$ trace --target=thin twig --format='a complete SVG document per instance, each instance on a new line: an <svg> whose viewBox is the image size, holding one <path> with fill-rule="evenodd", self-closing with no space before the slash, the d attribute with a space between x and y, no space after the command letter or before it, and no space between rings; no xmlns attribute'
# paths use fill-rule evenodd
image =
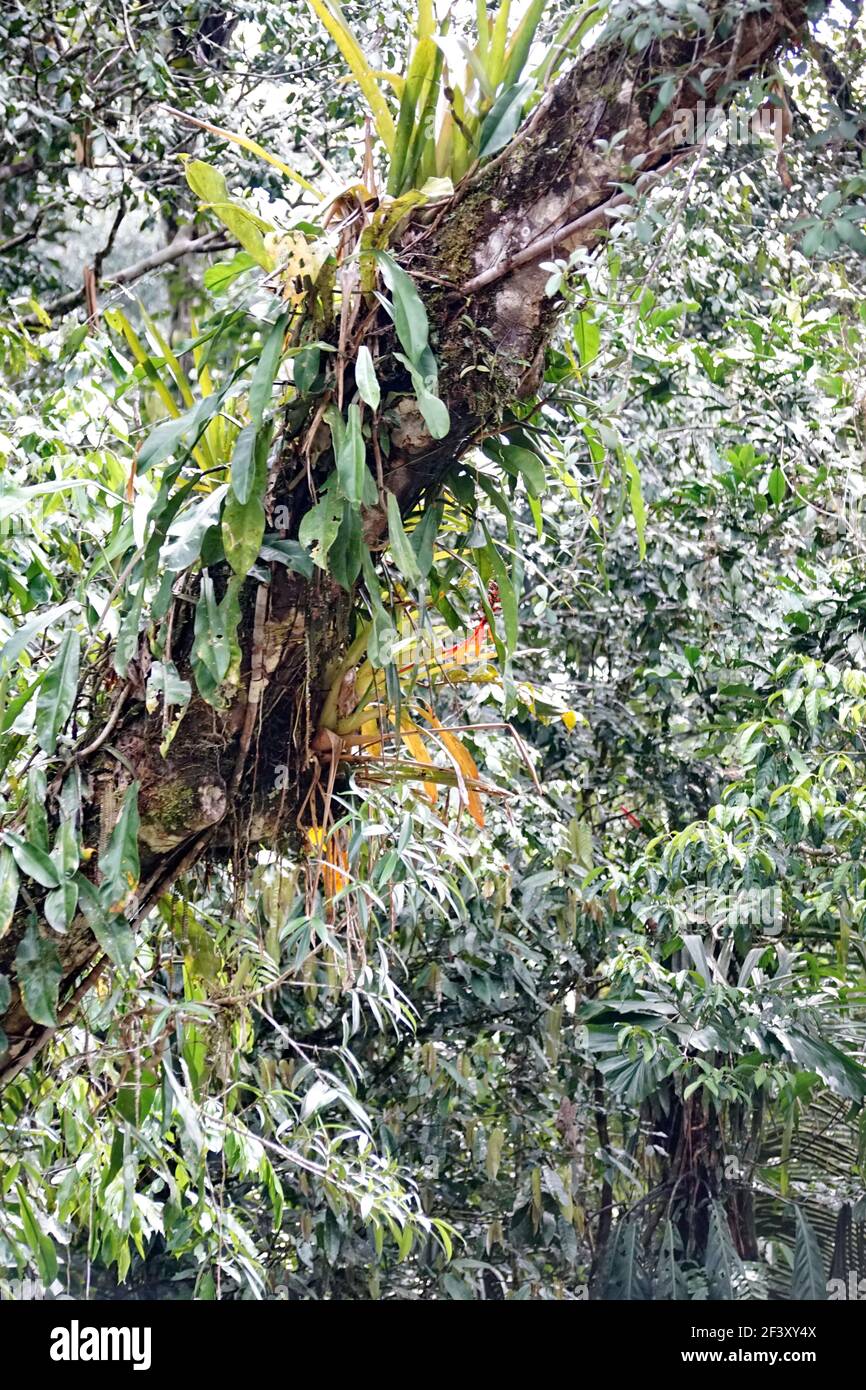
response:
<svg viewBox="0 0 866 1390"><path fill-rule="evenodd" d="M556 246L564 241L604 220L617 208L632 201L634 197L652 182L663 177L674 167L695 152L691 148L671 156L664 164L644 174L637 181L634 192L620 192L571 221L562 223L550 232L532 242L514 255L480 273L463 284L460 289L464 295L471 295L509 275L516 269L539 260L546 255L552 255Z"/></svg>

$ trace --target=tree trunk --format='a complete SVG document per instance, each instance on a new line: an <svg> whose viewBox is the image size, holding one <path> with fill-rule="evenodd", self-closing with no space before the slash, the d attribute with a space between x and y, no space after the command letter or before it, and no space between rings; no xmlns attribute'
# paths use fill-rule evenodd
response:
<svg viewBox="0 0 866 1390"><path fill-rule="evenodd" d="M695 109L701 89L708 108L729 95L731 83L750 74L782 48L796 41L806 19L803 0L776 0L772 7L746 14L734 28L721 3L709 7L717 27L706 36L658 40L637 55L614 38L595 49L556 83L506 149L465 179L448 205L415 215L401 235L397 252L425 298L451 431L445 440L432 441L397 365L388 389L407 388L383 478L405 513L422 499L431 500L467 449L500 429L505 408L536 391L557 308L544 292L548 274L540 264L579 246L592 247L606 231L623 183L648 185L684 158L669 113ZM131 920L138 925L177 876L203 855L225 856L233 846L288 841L318 768L314 741L324 696L346 646L353 597L320 572L310 583L277 564L267 589L248 579L243 596L241 689L227 710L217 712L195 695L166 758L161 757L159 717L144 710L143 683L149 658L145 639L128 681L122 709L104 745L80 756L88 784L86 843L105 842L131 774L139 781L141 889ZM99 951L86 923L78 919L66 935L55 939L63 966L61 1023L70 1015L92 975L80 978ZM13 984L13 1000L1 1022L10 1046L0 1063L0 1083L16 1074L52 1033L28 1019ZM310 500L305 485L291 489L302 465L290 439L268 493L271 506L288 505L294 531ZM0 972L9 974L26 921L15 920L0 946ZM179 602L174 647L179 662L190 647L191 605ZM674 100L655 125L650 123L662 75L675 78ZM365 516L365 539L373 547L388 530L379 507ZM255 684L261 703L248 699Z"/></svg>

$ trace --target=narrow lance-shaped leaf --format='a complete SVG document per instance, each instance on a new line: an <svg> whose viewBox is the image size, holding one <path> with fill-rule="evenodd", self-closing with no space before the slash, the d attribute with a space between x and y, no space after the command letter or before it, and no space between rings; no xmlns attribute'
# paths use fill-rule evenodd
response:
<svg viewBox="0 0 866 1390"><path fill-rule="evenodd" d="M358 83L369 106L375 122L377 132L390 155L394 147L395 135L394 123L387 105L378 86L371 67L346 23L337 0L307 0L336 44Z"/></svg>
<svg viewBox="0 0 866 1390"><path fill-rule="evenodd" d="M390 167L387 190L392 196L399 194L403 189L406 158L414 132L416 112L420 102L423 111L424 102L422 96L425 86L425 75L434 68L438 49L430 36L420 39L410 63L401 99L395 142Z"/></svg>
<svg viewBox="0 0 866 1390"><path fill-rule="evenodd" d="M497 99L487 116L482 127L478 150L478 158L491 156L505 147L513 137L520 123L523 108L534 87L534 82L527 82L512 88L506 88Z"/></svg>
<svg viewBox="0 0 866 1390"><path fill-rule="evenodd" d="M646 555L646 509L643 496L640 473L634 461L628 453L623 452L622 461L628 482L630 503L637 533L639 556L642 561Z"/></svg>
<svg viewBox="0 0 866 1390"><path fill-rule="evenodd" d="M13 633L0 650L0 669L9 670L33 637L39 634L67 613L80 608L77 602L71 600L41 612L37 613Z"/></svg>
<svg viewBox="0 0 866 1390"><path fill-rule="evenodd" d="M43 1231L29 1202L23 1185L18 1182L16 1189L23 1231L29 1246L35 1257L37 1267L42 1281L47 1285L51 1284L57 1276L58 1266L57 1254L54 1243L50 1236Z"/></svg>
<svg viewBox="0 0 866 1390"><path fill-rule="evenodd" d="M254 154L276 168L286 176L314 195L320 201L324 197L315 187L282 160L257 142L249 138L225 128L202 121L193 120L196 125L221 139L225 139ZM180 115L172 107L166 107L168 111L175 115ZM188 113L183 113L183 120L190 121Z"/></svg>
<svg viewBox="0 0 866 1390"><path fill-rule="evenodd" d="M484 529L488 544L487 553L498 588L503 620L507 653L511 657L516 649L519 627L517 593L502 555L490 536L485 525Z"/></svg>
<svg viewBox="0 0 866 1390"><path fill-rule="evenodd" d="M527 60L532 43L541 18L550 0L533 0L514 32L506 50L503 84L506 89L513 85L520 77Z"/></svg>
<svg viewBox="0 0 866 1390"><path fill-rule="evenodd" d="M796 1300L820 1301L827 1299L827 1282L820 1247L814 1231L798 1207L794 1206L797 1225L791 1288L791 1299Z"/></svg>
<svg viewBox="0 0 866 1390"><path fill-rule="evenodd" d="M373 620L368 642L368 654L371 664L375 667L385 667L391 662L393 648L397 639L397 632L381 600L380 585L368 550L365 545L362 552L362 568L371 608Z"/></svg>
<svg viewBox="0 0 866 1390"><path fill-rule="evenodd" d="M77 688L79 669L80 637L75 629L67 629L57 653L42 683L37 697L36 716L36 736L40 747L49 755L54 752L59 734L72 712Z"/></svg>

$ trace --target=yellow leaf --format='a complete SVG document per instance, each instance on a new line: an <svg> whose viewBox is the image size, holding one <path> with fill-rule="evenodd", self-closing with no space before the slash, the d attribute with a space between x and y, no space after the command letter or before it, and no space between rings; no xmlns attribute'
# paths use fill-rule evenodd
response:
<svg viewBox="0 0 866 1390"><path fill-rule="evenodd" d="M270 233L265 236L265 245L286 280L307 276L314 281L317 277L324 260L322 252L308 242L305 236L299 232L284 233Z"/></svg>
<svg viewBox="0 0 866 1390"><path fill-rule="evenodd" d="M372 738L379 733L379 721L375 717L362 724L360 732L364 738ZM379 757L382 752L382 746L380 741L376 741L364 745L365 752L370 756Z"/></svg>
<svg viewBox="0 0 866 1390"><path fill-rule="evenodd" d="M573 731L578 721L578 717L574 711L569 709L563 712L561 716L562 721L569 733Z"/></svg>
<svg viewBox="0 0 866 1390"><path fill-rule="evenodd" d="M426 766L433 766L432 760L427 752L419 730L408 719L404 719L401 729L401 736L415 761ZM438 796L438 791L435 783L425 782L424 787L425 795L432 805L436 804Z"/></svg>
<svg viewBox="0 0 866 1390"><path fill-rule="evenodd" d="M272 153L253 140L226 129L198 119L167 105L165 108L169 113L194 126L218 137L234 143L267 162L312 194L321 201L324 197L311 183Z"/></svg>
<svg viewBox="0 0 866 1390"><path fill-rule="evenodd" d="M377 131L390 156L393 149L395 132L393 119L375 78L372 69L358 43L346 24L339 6L335 0L307 0L311 7L337 45L360 87L368 103Z"/></svg>
<svg viewBox="0 0 866 1390"><path fill-rule="evenodd" d="M437 731L437 736L454 762L458 777L458 786L470 814L478 827L482 829L486 823L479 794L464 779L468 777L476 782L480 780L479 772L469 752L455 735L444 728L432 712L425 712L425 717Z"/></svg>
<svg viewBox="0 0 866 1390"><path fill-rule="evenodd" d="M405 86L405 77L391 70L371 69L371 75L378 80L388 82L398 99L402 97ZM336 85L344 85L353 80L353 74L346 74L337 79Z"/></svg>
<svg viewBox="0 0 866 1390"><path fill-rule="evenodd" d="M325 897L330 900L348 884L348 857L345 847L339 837L333 834L327 837L323 827L309 827L306 832L311 852L322 859L322 875Z"/></svg>

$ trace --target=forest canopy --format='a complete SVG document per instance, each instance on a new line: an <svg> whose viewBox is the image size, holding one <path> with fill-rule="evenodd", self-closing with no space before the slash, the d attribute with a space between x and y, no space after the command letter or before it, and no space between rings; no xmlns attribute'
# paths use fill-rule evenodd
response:
<svg viewBox="0 0 866 1390"><path fill-rule="evenodd" d="M866 886L860 860L866 827L866 474L866 30L855 0L350 0L18 1L0 13L0 1288L35 1280L49 1297L349 1300L835 1300L866 1275Z"/></svg>

